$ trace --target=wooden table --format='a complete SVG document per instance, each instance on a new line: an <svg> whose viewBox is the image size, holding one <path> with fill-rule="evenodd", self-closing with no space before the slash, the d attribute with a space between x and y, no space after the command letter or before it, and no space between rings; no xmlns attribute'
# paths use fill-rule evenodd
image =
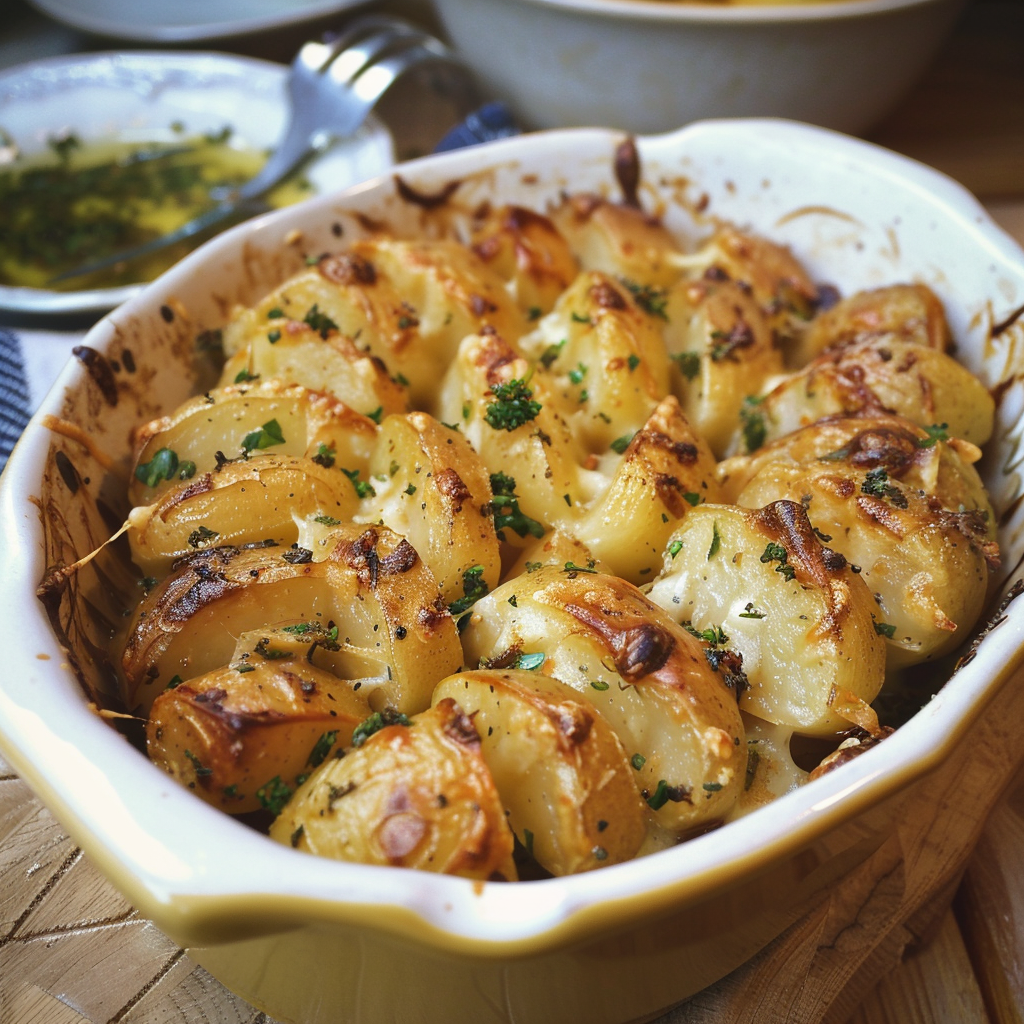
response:
<svg viewBox="0 0 1024 1024"><path fill-rule="evenodd" d="M663 1024L783 1024L1024 1024L1024 772L1019 770L1024 754L1012 724L1024 720L1024 673L982 720L963 764L951 764L935 782L948 793L948 820L909 821L835 897L791 929L751 963L663 1018ZM12 772L0 760L0 1024L274 1024L266 1016L227 992L111 888ZM930 74L871 138L951 173L978 194L999 222L1024 244L1024 5L1017 0L974 0ZM979 840L979 813L991 811Z"/></svg>

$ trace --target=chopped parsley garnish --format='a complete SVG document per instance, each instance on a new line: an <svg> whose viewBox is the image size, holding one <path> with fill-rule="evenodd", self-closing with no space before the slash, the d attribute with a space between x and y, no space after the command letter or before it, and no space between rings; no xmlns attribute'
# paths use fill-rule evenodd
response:
<svg viewBox="0 0 1024 1024"><path fill-rule="evenodd" d="M677 539L671 542L668 548L670 556L674 559L683 548L683 542Z"/></svg>
<svg viewBox="0 0 1024 1024"><path fill-rule="evenodd" d="M896 628L895 624L877 621L873 619L873 623L875 631L878 635L885 637L887 639L893 639L895 634Z"/></svg>
<svg viewBox="0 0 1024 1024"><path fill-rule="evenodd" d="M293 848L297 847L304 833L304 826L300 824L290 835L290 844Z"/></svg>
<svg viewBox="0 0 1024 1024"><path fill-rule="evenodd" d="M764 414L756 408L763 402L763 398L756 396L746 396L743 401L740 412L741 429L746 449L748 453L756 450L764 444L767 436L767 427Z"/></svg>
<svg viewBox="0 0 1024 1024"><path fill-rule="evenodd" d="M281 336L280 330L275 329L268 332L267 337L269 344L276 344L280 340Z"/></svg>
<svg viewBox="0 0 1024 1024"><path fill-rule="evenodd" d="M788 554L784 546L770 541L760 557L760 562L767 564L774 561L781 563L774 570L779 573L788 581L794 580L795 568L788 561Z"/></svg>
<svg viewBox="0 0 1024 1024"><path fill-rule="evenodd" d="M890 484L886 470L881 467L868 471L861 489L862 493L871 496L889 499L895 508L905 509L909 506L906 496L896 487Z"/></svg>
<svg viewBox="0 0 1024 1024"><path fill-rule="evenodd" d="M494 429L511 431L534 419L543 407L532 398L533 393L523 379L514 378L506 382L492 385L490 389L495 397L486 407L484 416L488 424Z"/></svg>
<svg viewBox="0 0 1024 1024"><path fill-rule="evenodd" d="M375 491L370 483L359 479L360 474L360 470L351 470L340 467L342 473L346 475L352 482L357 494L360 499L375 496Z"/></svg>
<svg viewBox="0 0 1024 1024"><path fill-rule="evenodd" d="M586 315L578 313L574 311L571 314L571 320L574 322L592 325L592 321L590 317Z"/></svg>
<svg viewBox="0 0 1024 1024"><path fill-rule="evenodd" d="M701 358L699 353L691 351L671 355L671 358L677 365L684 377L688 380L692 380L699 375L701 368Z"/></svg>
<svg viewBox="0 0 1024 1024"><path fill-rule="evenodd" d="M508 528L521 537L529 535L539 539L545 534L544 526L539 522L527 516L520 510L518 497L515 493L516 483L514 478L502 472L489 475L492 492L491 508L498 537L503 540L501 531Z"/></svg>
<svg viewBox="0 0 1024 1024"><path fill-rule="evenodd" d="M589 685L594 689L600 692L608 691L610 685L607 681L601 680L592 680Z"/></svg>
<svg viewBox="0 0 1024 1024"><path fill-rule="evenodd" d="M256 796L261 806L275 816L279 815L292 796L292 790L279 776L275 776L256 791Z"/></svg>
<svg viewBox="0 0 1024 1024"><path fill-rule="evenodd" d="M326 468L333 467L335 460L335 448L324 443L319 443L317 454L313 456L312 461Z"/></svg>
<svg viewBox="0 0 1024 1024"><path fill-rule="evenodd" d="M282 309L278 307L275 307L267 312L267 319L277 319L284 318L285 314Z"/></svg>
<svg viewBox="0 0 1024 1024"><path fill-rule="evenodd" d="M698 493L694 492L685 492L682 497L692 506L695 507L700 504L703 500L702 496Z"/></svg>
<svg viewBox="0 0 1024 1024"><path fill-rule="evenodd" d="M581 384L588 371L588 367L580 361L576 369L570 370L568 375L571 382L576 385Z"/></svg>
<svg viewBox="0 0 1024 1024"><path fill-rule="evenodd" d="M565 561L563 569L564 572L574 574L579 572L593 574L598 574L595 566L595 562L592 558L585 566L581 566L572 561Z"/></svg>
<svg viewBox="0 0 1024 1024"><path fill-rule="evenodd" d="M628 367L630 372L633 372L641 362L640 358L634 354L630 354L627 361Z"/></svg>
<svg viewBox="0 0 1024 1024"><path fill-rule="evenodd" d="M178 474L181 464L177 455L172 449L164 447L158 450L149 462L140 464L135 468L135 477L147 487L151 488L156 487L163 479L170 480ZM195 463L187 463L193 467L193 474L195 470Z"/></svg>
<svg viewBox="0 0 1024 1024"><path fill-rule="evenodd" d="M329 515L321 514L315 517L314 521L319 524L327 526L335 526L340 525L341 521Z"/></svg>
<svg viewBox="0 0 1024 1024"><path fill-rule="evenodd" d="M621 283L632 295L637 305L650 315L658 317L667 321L668 317L666 312L667 298L667 290L648 285L642 285L624 278L620 278Z"/></svg>
<svg viewBox="0 0 1024 1024"><path fill-rule="evenodd" d="M237 384L243 383L259 379L260 374L253 374L246 368L242 368L238 373L234 379L234 383Z"/></svg>
<svg viewBox="0 0 1024 1024"><path fill-rule="evenodd" d="M379 425L381 422L383 411L383 406L378 406L376 409L370 412L366 413L367 417Z"/></svg>
<svg viewBox="0 0 1024 1024"><path fill-rule="evenodd" d="M646 763L646 759L645 756L639 753L634 753L630 759L630 763L633 769L638 771L642 769Z"/></svg>
<svg viewBox="0 0 1024 1024"><path fill-rule="evenodd" d="M654 811L658 810L668 802L669 797L668 793L669 787L667 781L663 779L658 782L655 792L646 799L649 805Z"/></svg>
<svg viewBox="0 0 1024 1024"><path fill-rule="evenodd" d="M618 454L623 454L636 435L635 431L634 433L623 435L611 442L610 448Z"/></svg>
<svg viewBox="0 0 1024 1024"><path fill-rule="evenodd" d="M544 663L546 659L546 655L542 652L520 654L516 661L515 668L523 670L535 670L541 667Z"/></svg>
<svg viewBox="0 0 1024 1024"><path fill-rule="evenodd" d="M266 422L259 428L246 435L241 444L243 452L247 453L255 449L260 450L285 443L281 426L275 417Z"/></svg>
<svg viewBox="0 0 1024 1024"><path fill-rule="evenodd" d="M219 536L218 532L211 530L201 524L197 529L191 532L188 538L188 544L193 548L198 548L200 545L212 540Z"/></svg>
<svg viewBox="0 0 1024 1024"><path fill-rule="evenodd" d="M166 686L166 690L171 690L176 688L183 683L183 679L179 674L175 674L168 682Z"/></svg>
<svg viewBox="0 0 1024 1024"><path fill-rule="evenodd" d="M398 712L391 708L386 708L382 711L373 713L354 729L352 737L352 747L360 747L373 735L386 727L394 725L409 727L411 723L408 717L403 713Z"/></svg>
<svg viewBox="0 0 1024 1024"><path fill-rule="evenodd" d="M683 622L682 624L686 630L694 636L714 646L724 645L728 643L729 637L721 626L712 626L702 630L698 630L689 622Z"/></svg>
<svg viewBox="0 0 1024 1024"><path fill-rule="evenodd" d="M764 619L765 613L756 609L753 603L748 601L743 612L738 613L738 617L742 618L757 619Z"/></svg>
<svg viewBox="0 0 1024 1024"><path fill-rule="evenodd" d="M483 576L485 566L475 565L463 571L463 584L464 596L449 604L449 610L453 617L458 617L467 611L474 604L489 592L489 587Z"/></svg>
<svg viewBox="0 0 1024 1024"><path fill-rule="evenodd" d="M406 486L403 492L404 493L410 496L414 495L417 489L416 486L411 483Z"/></svg>
<svg viewBox="0 0 1024 1024"><path fill-rule="evenodd" d="M197 777L203 777L213 775L213 769L204 766L198 757L189 750L187 748L184 752L184 756L190 761L194 768Z"/></svg>
<svg viewBox="0 0 1024 1024"><path fill-rule="evenodd" d="M539 361L545 369L549 369L554 362L559 358L562 348L565 346L567 339L564 339L557 343L549 345L539 357Z"/></svg>
<svg viewBox="0 0 1024 1024"><path fill-rule="evenodd" d="M543 567L543 563L538 561L525 561L525 568L528 574L539 570Z"/></svg>
<svg viewBox="0 0 1024 1024"><path fill-rule="evenodd" d="M307 761L307 764L315 768L322 764L330 752L337 738L338 730L331 730L321 735L312 749Z"/></svg>
<svg viewBox="0 0 1024 1024"><path fill-rule="evenodd" d="M289 652L281 649L273 648L269 647L269 637L262 637L254 647L254 653L258 654L266 660L281 660L289 657Z"/></svg>
<svg viewBox="0 0 1024 1024"><path fill-rule="evenodd" d="M338 330L338 325L327 315L318 310L318 304L314 304L304 317L303 322L320 334L322 338L326 339L331 330Z"/></svg>
<svg viewBox="0 0 1024 1024"><path fill-rule="evenodd" d="M719 552L721 545L721 539L717 524L717 520L713 524L713 537L705 560L709 560L712 558Z"/></svg>
<svg viewBox="0 0 1024 1024"><path fill-rule="evenodd" d="M721 783L713 782L705 782L702 786L703 790L710 793L720 791L723 787Z"/></svg>
<svg viewBox="0 0 1024 1024"><path fill-rule="evenodd" d="M927 448L932 447L939 441L949 441L948 428L948 423L942 424L933 424L924 428L928 436L917 441L917 448Z"/></svg>

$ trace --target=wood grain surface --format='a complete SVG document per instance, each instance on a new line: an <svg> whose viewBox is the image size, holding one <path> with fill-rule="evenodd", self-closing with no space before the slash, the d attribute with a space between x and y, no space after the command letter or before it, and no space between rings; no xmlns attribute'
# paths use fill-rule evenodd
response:
<svg viewBox="0 0 1024 1024"><path fill-rule="evenodd" d="M660 1019L665 1024L1024 1024L1024 749L1014 724L1024 720L1024 676L1007 687L972 729L971 741L927 781L934 799L908 810L898 831L826 900L747 965ZM101 876L18 778L0 760L0 1024L275 1024L271 1019L228 992L131 907ZM926 79L872 135L874 140L950 172L976 192L1003 226L1024 243L1024 5L1017 0L974 0Z"/></svg>

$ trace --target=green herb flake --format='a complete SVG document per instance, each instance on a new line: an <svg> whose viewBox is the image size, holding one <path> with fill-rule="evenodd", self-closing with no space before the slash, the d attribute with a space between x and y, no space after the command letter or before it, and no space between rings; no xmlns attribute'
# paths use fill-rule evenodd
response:
<svg viewBox="0 0 1024 1024"><path fill-rule="evenodd" d="M218 537L219 533L209 529L205 525L200 525L197 529L191 532L188 538L188 542L189 546L195 549L204 544Z"/></svg>
<svg viewBox="0 0 1024 1024"><path fill-rule="evenodd" d="M581 362L579 362L577 368L569 371L568 375L571 382L576 385L581 384L587 373L588 367Z"/></svg>
<svg viewBox="0 0 1024 1024"><path fill-rule="evenodd" d="M764 445L767 435L767 426L764 414L756 408L763 402L763 397L753 396L746 396L743 401L740 411L741 430L745 446L748 453L753 452Z"/></svg>
<svg viewBox="0 0 1024 1024"><path fill-rule="evenodd" d="M135 477L147 487L152 488L157 486L163 480L172 480L179 470L180 463L177 455L172 449L164 447L158 450L149 462L140 464L135 468Z"/></svg>
<svg viewBox="0 0 1024 1024"><path fill-rule="evenodd" d="M281 308L276 306L267 312L267 320L284 318L285 314Z"/></svg>
<svg viewBox="0 0 1024 1024"><path fill-rule="evenodd" d="M312 461L320 465L325 468L330 468L334 466L336 452L335 448L324 443L320 443L318 447L317 454L313 456Z"/></svg>
<svg viewBox="0 0 1024 1024"><path fill-rule="evenodd" d="M175 674L168 682L166 686L166 690L173 690L183 683L183 679L179 674Z"/></svg>
<svg viewBox="0 0 1024 1024"><path fill-rule="evenodd" d="M713 782L705 782L702 786L703 790L709 793L717 792L721 790L723 787L721 783Z"/></svg>
<svg viewBox="0 0 1024 1024"><path fill-rule="evenodd" d="M592 680L589 685L595 690L601 692L607 691L610 685L607 681L601 680Z"/></svg>
<svg viewBox="0 0 1024 1024"><path fill-rule="evenodd" d="M640 365L641 359L635 354L631 353L628 358L627 362L630 373L632 372Z"/></svg>
<svg viewBox="0 0 1024 1024"><path fill-rule="evenodd" d="M559 358L562 349L565 345L568 339L564 339L558 343L549 345L539 357L539 361L545 369L550 369L551 365Z"/></svg>
<svg viewBox="0 0 1024 1024"><path fill-rule="evenodd" d="M280 340L281 336L281 331L276 329L267 332L267 339L270 344L276 344Z"/></svg>
<svg viewBox="0 0 1024 1024"><path fill-rule="evenodd" d="M652 809L656 811L663 807L668 802L669 796L669 787L667 781L663 779L658 782L654 793L647 798L647 802Z"/></svg>
<svg viewBox="0 0 1024 1024"><path fill-rule="evenodd" d="M350 480L355 488L358 497L361 499L375 496L375 491L370 483L359 479L360 475L360 470L351 470L340 467L342 473L346 475Z"/></svg>
<svg viewBox="0 0 1024 1024"><path fill-rule="evenodd" d="M683 542L677 539L671 542L668 549L671 558L675 558L683 548Z"/></svg>
<svg viewBox="0 0 1024 1024"><path fill-rule="evenodd" d="M774 570L779 573L789 582L795 578L795 568L788 561L788 554L785 548L781 545L770 541L766 546L765 550L760 557L760 561L766 564L776 561L780 563Z"/></svg>
<svg viewBox="0 0 1024 1024"><path fill-rule="evenodd" d="M683 497L693 508L702 503L703 499L699 493L693 492L687 492L683 494Z"/></svg>
<svg viewBox="0 0 1024 1024"><path fill-rule="evenodd" d="M638 771L642 769L646 763L646 757L640 753L634 753L630 759L630 763L633 769Z"/></svg>
<svg viewBox="0 0 1024 1024"><path fill-rule="evenodd" d="M514 594L509 597L507 602L510 606L514 607L518 607L517 596Z"/></svg>
<svg viewBox="0 0 1024 1024"><path fill-rule="evenodd" d="M317 741L311 751L306 763L312 767L318 767L326 759L337 739L338 734L338 730L331 730L322 734Z"/></svg>
<svg viewBox="0 0 1024 1024"><path fill-rule="evenodd" d="M945 442L949 440L948 429L948 423L933 424L924 428L928 436L917 441L917 448L928 448L933 447L939 441Z"/></svg>
<svg viewBox="0 0 1024 1024"><path fill-rule="evenodd" d="M691 381L699 375L701 370L701 358L699 352L689 351L688 352L678 353L671 356L682 374L687 380Z"/></svg>
<svg viewBox="0 0 1024 1024"><path fill-rule="evenodd" d="M383 413L383 407L382 405L370 412L366 413L366 416L374 422L379 425L381 421Z"/></svg>
<svg viewBox="0 0 1024 1024"><path fill-rule="evenodd" d="M581 573L597 574L597 570L595 567L595 561L590 559L586 566L581 566L572 561L566 561L563 567L563 571L567 573Z"/></svg>
<svg viewBox="0 0 1024 1024"><path fill-rule="evenodd" d="M320 514L315 517L314 521L319 524L333 527L341 524L341 520L338 519L326 514Z"/></svg>
<svg viewBox="0 0 1024 1024"><path fill-rule="evenodd" d="M491 510L493 515L495 528L499 535L499 539L503 539L500 532L507 528L511 530L521 537L529 535L539 539L545 534L544 526L521 511L518 497L515 492L516 482L514 478L502 472L489 475L492 493Z"/></svg>
<svg viewBox="0 0 1024 1024"><path fill-rule="evenodd" d="M542 652L525 653L518 656L515 666L518 669L530 671L538 669L543 665L546 659L546 655Z"/></svg>
<svg viewBox="0 0 1024 1024"><path fill-rule="evenodd" d="M279 776L275 776L256 790L256 796L261 806L276 817L282 812L292 795L292 790Z"/></svg>
<svg viewBox="0 0 1024 1024"><path fill-rule="evenodd" d="M314 304L304 317L303 322L315 331L319 333L322 338L326 339L331 330L338 330L338 326L330 317L319 310L318 304Z"/></svg>
<svg viewBox="0 0 1024 1024"><path fill-rule="evenodd" d="M528 561L525 562L525 569L528 574L539 570L543 567L543 563L538 561Z"/></svg>
<svg viewBox="0 0 1024 1024"><path fill-rule="evenodd" d="M256 450L262 450L285 443L281 427L278 420L274 418L266 422L259 428L247 434L242 441L241 449L246 453Z"/></svg>
<svg viewBox="0 0 1024 1024"><path fill-rule="evenodd" d="M879 467L868 472L861 489L862 493L875 497L888 499L894 507L905 510L908 506L908 500L900 489L889 483L887 471L883 468Z"/></svg>
<svg viewBox="0 0 1024 1024"><path fill-rule="evenodd" d="M260 376L259 374L253 374L246 368L242 368L234 378L234 383L239 384L248 382L258 380Z"/></svg>
<svg viewBox="0 0 1024 1024"><path fill-rule="evenodd" d="M197 777L206 777L213 774L213 769L204 766L198 757L186 748L184 755L190 762L193 766Z"/></svg>
<svg viewBox="0 0 1024 1024"><path fill-rule="evenodd" d="M623 454L636 435L635 431L634 433L622 435L611 442L610 448L618 454Z"/></svg>
<svg viewBox="0 0 1024 1024"><path fill-rule="evenodd" d="M304 833L304 826L300 824L290 835L290 845L296 849Z"/></svg>
<svg viewBox="0 0 1024 1024"><path fill-rule="evenodd" d="M489 586L483 577L484 565L475 565L463 571L463 584L464 596L449 604L449 610L453 617L458 617L464 613L489 592Z"/></svg>
<svg viewBox="0 0 1024 1024"><path fill-rule="evenodd" d="M874 631L879 635L891 640L895 637L896 625L878 621L873 619Z"/></svg>
<svg viewBox="0 0 1024 1024"><path fill-rule="evenodd" d="M409 718L403 713L398 712L390 708L386 708L381 712L376 712L372 714L355 728L353 732L351 745L355 748L362 746L370 737L384 728L394 725L407 727L411 725Z"/></svg>
<svg viewBox="0 0 1024 1024"><path fill-rule="evenodd" d="M719 552L721 545L721 539L716 520L713 523L713 537L705 560L710 560Z"/></svg>
<svg viewBox="0 0 1024 1024"><path fill-rule="evenodd" d="M523 844L525 851L529 857L534 858L534 835L532 831L524 828L524 833Z"/></svg>
<svg viewBox="0 0 1024 1024"><path fill-rule="evenodd" d="M765 617L765 613L755 608L753 602L748 602L743 612L738 613L738 617L750 619L762 619Z"/></svg>
<svg viewBox="0 0 1024 1024"><path fill-rule="evenodd" d="M411 483L406 486L403 492L404 493L410 496L414 495L417 490L416 486Z"/></svg>
<svg viewBox="0 0 1024 1024"><path fill-rule="evenodd" d="M588 315L580 314L574 311L572 311L570 317L573 322L585 324L592 326L592 320Z"/></svg>
<svg viewBox="0 0 1024 1024"><path fill-rule="evenodd" d="M668 316L666 311L667 301L667 290L650 285L643 285L624 278L620 278L621 283L631 293L636 304L648 314L668 321Z"/></svg>
<svg viewBox="0 0 1024 1024"><path fill-rule="evenodd" d="M536 418L542 407L540 403L533 400L533 393L523 379L514 378L506 382L492 385L490 389L495 398L485 407L484 418L493 429L512 431Z"/></svg>

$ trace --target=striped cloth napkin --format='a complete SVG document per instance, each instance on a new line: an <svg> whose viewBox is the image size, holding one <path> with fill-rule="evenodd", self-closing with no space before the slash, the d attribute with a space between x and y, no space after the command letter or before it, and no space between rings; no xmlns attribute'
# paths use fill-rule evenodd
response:
<svg viewBox="0 0 1024 1024"><path fill-rule="evenodd" d="M0 471L4 467L14 445L72 353L75 346L81 344L86 331L59 331L0 327ZM500 102L491 102L480 108L446 134L436 148L439 153L518 134L520 130L508 108Z"/></svg>

